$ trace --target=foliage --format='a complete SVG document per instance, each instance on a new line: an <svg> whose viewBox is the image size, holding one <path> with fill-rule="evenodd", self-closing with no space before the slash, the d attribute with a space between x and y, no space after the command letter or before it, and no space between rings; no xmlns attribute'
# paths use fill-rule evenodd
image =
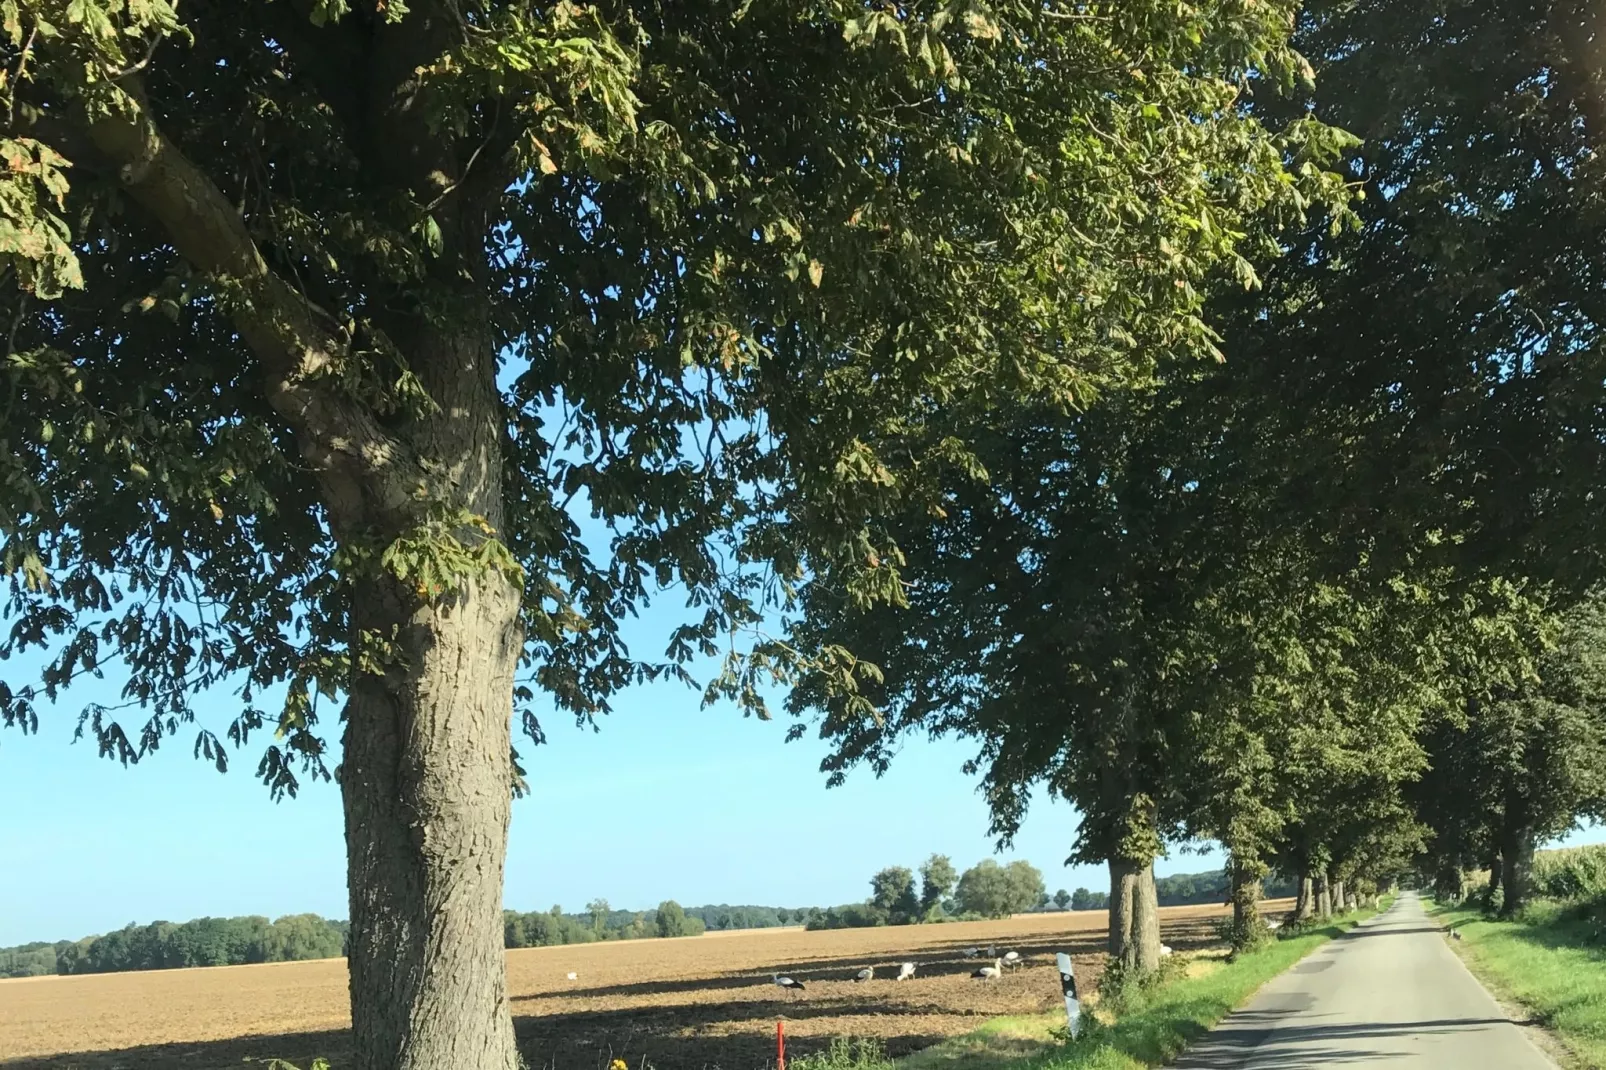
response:
<svg viewBox="0 0 1606 1070"><path fill-rule="evenodd" d="M883 913L891 924L907 924L921 920L920 902L916 894L915 875L907 867L895 866L880 870L870 881L872 892L869 902L870 906Z"/></svg>
<svg viewBox="0 0 1606 1070"><path fill-rule="evenodd" d="M288 915L270 922L266 917L203 918L176 924L159 920L143 926L134 923L111 933L51 944L35 943L0 950L0 977L95 973L335 958L343 955L347 927L345 922L330 921L313 914Z"/></svg>
<svg viewBox="0 0 1606 1070"><path fill-rule="evenodd" d="M812 931L847 928L862 928L882 926L889 923L889 915L885 910L870 903L836 905L818 913L810 912L805 928Z"/></svg>
<svg viewBox="0 0 1606 1070"><path fill-rule="evenodd" d="M1002 917L1036 908L1045 890L1042 875L1036 868L1020 859L1001 867L993 859L985 859L961 874L955 890L955 897L962 911L988 917Z"/></svg>
<svg viewBox="0 0 1606 1070"><path fill-rule="evenodd" d="M655 916L656 934L662 938L670 938L694 935L689 929L686 914L679 904L672 900L667 900L658 906Z"/></svg>
<svg viewBox="0 0 1606 1070"><path fill-rule="evenodd" d="M1079 888L1070 896L1070 910L1104 910L1109 908L1109 893L1103 891L1091 892L1084 888Z"/></svg>
<svg viewBox="0 0 1606 1070"><path fill-rule="evenodd" d="M1062 911L1072 908L1072 904L1075 900L1074 894L1062 888L1055 892L1053 899L1055 906ZM1082 893L1085 903L1086 889L1079 888L1077 892ZM1075 909L1086 909L1086 907L1080 907Z"/></svg>
<svg viewBox="0 0 1606 1070"><path fill-rule="evenodd" d="M1434 831L1422 868L1433 874L1479 862L1492 862L1493 884L1501 886L1500 910L1520 911L1534 877L1525 871L1537 844L1568 831L1582 817L1600 814L1606 805L1606 623L1606 599L1596 592L1550 620L1548 632L1535 643L1533 676L1496 687L1470 703L1463 719L1438 727L1428 741L1433 765L1416 795L1419 812Z"/></svg>
<svg viewBox="0 0 1606 1070"><path fill-rule="evenodd" d="M858 1039L837 1037L832 1039L828 1048L822 1052L788 1059L788 1065L803 1070L894 1070L895 1064L877 1040L862 1038Z"/></svg>
<svg viewBox="0 0 1606 1070"><path fill-rule="evenodd" d="M922 917L930 917L952 894L958 875L947 855L934 854L920 867L921 885L919 904Z"/></svg>

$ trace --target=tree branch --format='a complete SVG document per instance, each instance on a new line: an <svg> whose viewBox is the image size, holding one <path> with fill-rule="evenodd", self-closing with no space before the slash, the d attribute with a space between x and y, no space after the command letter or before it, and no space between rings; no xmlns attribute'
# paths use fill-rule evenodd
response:
<svg viewBox="0 0 1606 1070"><path fill-rule="evenodd" d="M113 107L93 117L87 126L90 141L114 168L130 197L153 216L183 258L219 283L227 296L225 307L237 330L262 363L268 378L268 400L301 436L303 453L323 473L337 521L355 523L376 506L388 512L402 505L420 470L402 446L379 425L370 411L342 395L332 377L347 346L331 316L272 272L252 240L240 215L211 180L164 137L147 110L135 79L126 79ZM376 488L386 497L377 501L366 487Z"/></svg>

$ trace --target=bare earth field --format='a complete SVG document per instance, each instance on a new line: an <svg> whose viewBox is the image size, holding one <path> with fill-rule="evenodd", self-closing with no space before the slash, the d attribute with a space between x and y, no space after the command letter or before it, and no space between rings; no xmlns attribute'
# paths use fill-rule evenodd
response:
<svg viewBox="0 0 1606 1070"><path fill-rule="evenodd" d="M1002 921L835 931L762 930L685 939L616 942L509 951L509 988L520 1044L531 1066L545 1070L603 1070L613 1057L666 1070L758 1070L772 1058L775 1021L785 1018L790 1051L812 1051L836 1036L878 1036L893 1054L902 1054L972 1029L991 1016L1052 1010L1060 1000L1054 952L1071 951L1081 984L1090 985L1102 967L1105 914L1097 911L1020 916ZM0 981L0 1065L9 1070L206 1070L238 1067L247 1059L284 1058L304 1067L318 1054L341 1066L349 1044L345 963L338 960ZM1163 940L1179 950L1210 943L1221 907L1161 908ZM1022 953L1024 966L997 982L975 982L967 975L978 963L963 957L964 948L993 944ZM780 970L808 984L802 996L777 989L769 978ZM920 969L911 982L890 980L899 961L916 961ZM847 979L866 964L887 975L859 985Z"/></svg>

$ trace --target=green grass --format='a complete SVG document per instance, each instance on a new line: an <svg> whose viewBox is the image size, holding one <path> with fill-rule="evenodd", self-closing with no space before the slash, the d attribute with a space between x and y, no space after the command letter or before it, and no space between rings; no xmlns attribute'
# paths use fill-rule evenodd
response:
<svg viewBox="0 0 1606 1070"><path fill-rule="evenodd" d="M1573 1066L1606 1068L1606 952L1599 922L1552 904L1541 903L1527 909L1518 920L1498 921L1484 917L1476 908L1437 906L1431 912L1448 926L1459 930L1463 939L1452 944L1474 974L1497 995L1521 1005L1564 1043L1574 1057Z"/></svg>
<svg viewBox="0 0 1606 1070"><path fill-rule="evenodd" d="M1136 997L1127 1011L1112 1024L1094 1024L1074 1043L1063 1040L1063 1015L997 1018L975 1031L894 1062L873 1045L840 1041L824 1054L788 1062L789 1070L1136 1070L1165 1065L1268 981L1371 913L1357 913L1288 940L1277 941L1233 961L1196 960L1188 975Z"/></svg>

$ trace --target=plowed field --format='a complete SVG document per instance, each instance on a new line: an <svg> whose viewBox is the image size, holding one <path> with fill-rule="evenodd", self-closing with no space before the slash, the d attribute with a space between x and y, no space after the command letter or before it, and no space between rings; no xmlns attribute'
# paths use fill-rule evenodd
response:
<svg viewBox="0 0 1606 1070"><path fill-rule="evenodd" d="M790 1051L811 1051L835 1036L876 1036L898 1055L972 1029L990 1016L1052 1010L1060 1001L1054 952L1071 951L1080 981L1089 985L1102 966L1103 911L1025 915L1003 921L820 932L762 930L678 940L617 942L510 951L509 986L520 1044L531 1066L545 1070L602 1070L613 1057L666 1070L758 1070L772 1058L775 1021L786 1019ZM280 1057L304 1066L317 1054L331 1058L338 1070L348 1050L345 961L325 961L0 981L0 1064L8 1070L236 1070L248 1058ZM1209 943L1218 907L1162 908L1163 940L1179 950ZM1022 967L996 982L973 982L965 948L991 945L1023 955ZM781 991L769 979L779 970L807 983L801 995ZM919 963L915 979L900 983L890 979L901 960ZM878 977L861 985L848 979L866 964L876 966Z"/></svg>

